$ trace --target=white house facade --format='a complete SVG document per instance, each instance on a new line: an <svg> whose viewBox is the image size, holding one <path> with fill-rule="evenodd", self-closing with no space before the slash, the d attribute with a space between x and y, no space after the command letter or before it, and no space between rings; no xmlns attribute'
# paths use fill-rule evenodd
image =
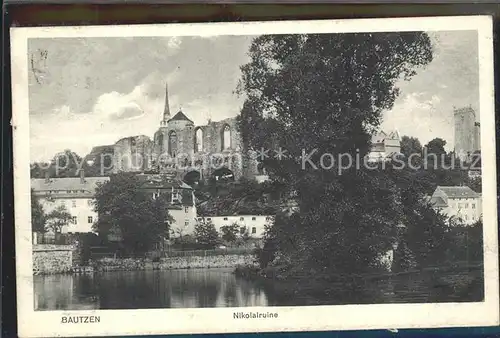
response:
<svg viewBox="0 0 500 338"><path fill-rule="evenodd" d="M467 186L438 186L430 198L430 202L436 210L438 210L449 217L454 217L459 222L463 224L470 225L481 219L482 215L482 203L481 194L477 193Z"/></svg>
<svg viewBox="0 0 500 338"><path fill-rule="evenodd" d="M85 233L92 232L92 226L97 219L97 214L94 210L93 203L96 190L99 184L103 184L109 180L109 177L84 177L83 173L78 177L69 177L37 179L31 179L31 188L33 189L34 195L38 197L46 215L59 206L64 206L72 217L70 223L62 228L62 233Z"/></svg>
<svg viewBox="0 0 500 338"><path fill-rule="evenodd" d="M272 223L274 216L268 215L235 215L231 216L218 216L198 217L197 221L201 222L204 221L213 223L217 231L220 233L222 232L222 227L231 225L235 224L239 226L241 232L247 230L249 235L254 238L262 238L265 232L266 225Z"/></svg>

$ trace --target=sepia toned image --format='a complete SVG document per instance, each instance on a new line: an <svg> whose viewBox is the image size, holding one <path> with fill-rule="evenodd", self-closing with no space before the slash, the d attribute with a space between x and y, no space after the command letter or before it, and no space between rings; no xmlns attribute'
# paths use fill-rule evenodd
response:
<svg viewBox="0 0 500 338"><path fill-rule="evenodd" d="M491 23L488 18L470 17L470 24L457 29L455 18L434 21L400 20L410 26L400 31L388 20L370 20L372 29L351 24L337 32L325 20L310 29L259 23L235 33L227 25L206 25L206 34L194 35L187 24L182 34L151 34L145 26L117 31L107 27L89 27L76 33L69 27L41 32L22 30L25 45L13 62L22 69L17 86L14 78L14 108L19 107L17 138L15 142L17 200L22 196L23 212L16 208L19 255L30 265L18 262L19 274L31 281L17 288L23 291L19 315L49 320L69 335L101 333L128 334L124 329L112 330L110 314L121 316L123 310L134 310L146 320L162 315L157 310L183 309L174 315L202 317L205 324L189 328L185 317L148 327L146 333L171 333L273 331L292 322L291 328L316 330L330 327L319 321L357 305L375 306L386 306L392 315L380 322L408 327L421 326L452 326L466 315L472 323L498 323L498 283L492 78L484 73L492 69ZM416 306L414 321L405 325L397 315L406 305ZM458 318L446 308L424 308L438 303L461 312ZM364 327L352 317L344 326L351 328ZM217 332L217 319L232 323ZM91 331L78 331L79 324L93 324ZM16 100L16 87L27 101ZM389 24L388 29L376 28L376 22ZM478 316L486 308L492 316Z"/></svg>

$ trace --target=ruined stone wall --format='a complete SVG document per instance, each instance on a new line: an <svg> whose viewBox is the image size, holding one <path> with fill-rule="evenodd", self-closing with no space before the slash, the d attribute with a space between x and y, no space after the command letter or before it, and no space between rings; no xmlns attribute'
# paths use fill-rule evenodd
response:
<svg viewBox="0 0 500 338"><path fill-rule="evenodd" d="M241 150L242 143L241 138L237 125L237 118L229 118L224 120L215 122L211 122L205 126L200 126L203 130L203 144L205 152L216 153L223 151L222 147L223 129L226 125L230 127L231 143L229 149L234 150Z"/></svg>
<svg viewBox="0 0 500 338"><path fill-rule="evenodd" d="M217 154L223 162L223 165L232 171L237 181L242 177L253 178L258 174L257 165L257 161L248 154L243 152L244 148L237 124L237 118L230 118L220 121L210 122L206 125L200 126L194 126L190 121L180 120L174 120L169 122L167 127L162 127L155 133L152 152L153 158L157 159L161 153L169 153L169 135L173 130L177 136L177 158L175 162L181 165L174 169L170 164L164 165L162 171L176 171L178 176L181 180L188 172L195 170L200 172L204 179L209 178L216 169L210 163L210 159L212 155ZM225 126L229 126L230 132L230 147L226 149L222 150L223 140L223 131ZM199 128L202 132L202 140L201 151L195 153L196 132ZM189 159L186 163L184 160L185 157ZM187 163L188 167L182 166ZM161 161L157 160L157 164Z"/></svg>
<svg viewBox="0 0 500 338"><path fill-rule="evenodd" d="M138 172L148 170L151 166L151 159L153 151L153 143L148 136L141 135L139 136L135 136L122 139L115 143L114 148L114 167L113 172L126 171L136 171Z"/></svg>
<svg viewBox="0 0 500 338"><path fill-rule="evenodd" d="M52 245L39 245L33 245L33 274L50 274L67 273L72 271L72 260L73 248L72 246Z"/></svg>

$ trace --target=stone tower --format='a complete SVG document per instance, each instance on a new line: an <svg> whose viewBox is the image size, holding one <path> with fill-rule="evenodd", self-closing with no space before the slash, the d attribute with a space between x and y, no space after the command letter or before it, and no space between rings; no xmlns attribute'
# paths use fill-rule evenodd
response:
<svg viewBox="0 0 500 338"><path fill-rule="evenodd" d="M456 154L462 159L466 158L476 150L478 144L476 138L479 136L477 136L475 120L475 111L470 107L465 107L463 108L455 109L454 112L455 135L454 140L454 149Z"/></svg>

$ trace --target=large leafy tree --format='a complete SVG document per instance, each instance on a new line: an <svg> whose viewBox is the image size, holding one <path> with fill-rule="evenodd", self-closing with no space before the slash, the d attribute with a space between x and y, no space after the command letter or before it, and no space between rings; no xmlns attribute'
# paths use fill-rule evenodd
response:
<svg viewBox="0 0 500 338"><path fill-rule="evenodd" d="M31 189L31 213L32 231L35 232L45 233L47 231L46 224L47 220L47 216L39 199L34 193L34 189Z"/></svg>
<svg viewBox="0 0 500 338"><path fill-rule="evenodd" d="M101 236L106 238L111 234L119 236L126 251L137 254L154 249L155 245L163 239L168 237L170 216L167 209L167 198L161 195L155 199L141 189L142 182L132 173L120 173L111 176L109 181L99 186L96 191L95 202L95 210L98 214L98 219L94 226L94 230Z"/></svg>
<svg viewBox="0 0 500 338"><path fill-rule="evenodd" d="M284 217L278 218L269 237L285 259L290 262L290 273L302 273L306 270L321 274L364 271L376 266L380 255L390 248L397 234L397 226L403 218L400 206L401 198L397 184L388 177L383 170L349 167L346 154L351 155L351 160L366 155L370 147L371 132L379 127L383 110L391 108L398 93L397 82L403 78L408 79L416 73L416 69L432 61L432 49L428 35L420 32L356 34L277 35L262 36L253 40L249 53L251 61L242 67L242 77L238 90L247 96L241 112L240 129L247 149L286 149L286 158L275 156L261 158L272 180L284 184L296 197L301 212L291 220ZM340 165L348 168L339 172ZM343 154L343 159L339 161L339 154ZM323 158L323 167L318 165Z"/></svg>
<svg viewBox="0 0 500 338"><path fill-rule="evenodd" d="M67 177L78 177L80 174L80 170L84 170L86 176L97 176L108 175L112 166L112 146L103 146L101 147L96 147L92 153L83 158L75 152L69 149L67 149L54 155L50 162L35 162L30 165L30 174L31 178L44 178L48 173L48 176L53 178L58 177L62 178Z"/></svg>
<svg viewBox="0 0 500 338"><path fill-rule="evenodd" d="M196 241L199 246L207 249L211 249L217 246L220 242L219 235L213 223L208 221L206 222L199 222L195 225L194 234Z"/></svg>
<svg viewBox="0 0 500 338"><path fill-rule="evenodd" d="M237 223L233 223L233 224L221 227L221 239L226 242L229 243L234 243L237 239L237 238L239 231L239 227Z"/></svg>
<svg viewBox="0 0 500 338"><path fill-rule="evenodd" d="M401 152L406 158L410 158L411 155L415 155L412 157L420 157L422 153L422 146L419 140L415 137L403 136L401 139Z"/></svg>
<svg viewBox="0 0 500 338"><path fill-rule="evenodd" d="M64 205L58 206L47 215L47 227L52 230L54 234L58 234L62 233L62 229L70 223L72 216L68 210Z"/></svg>

